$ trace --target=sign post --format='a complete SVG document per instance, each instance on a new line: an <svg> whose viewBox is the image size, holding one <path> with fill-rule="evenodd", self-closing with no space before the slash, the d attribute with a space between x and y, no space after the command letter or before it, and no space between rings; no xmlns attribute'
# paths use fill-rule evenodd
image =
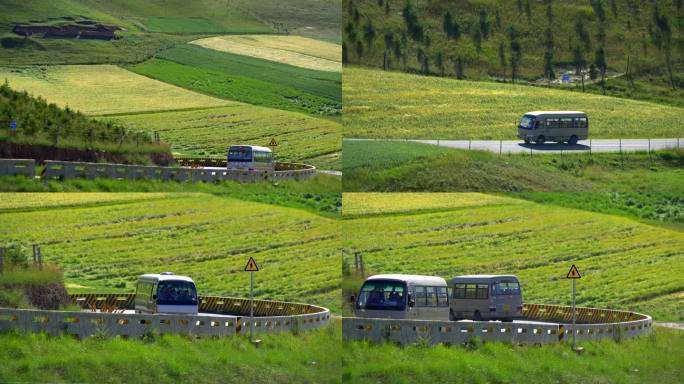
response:
<svg viewBox="0 0 684 384"><path fill-rule="evenodd" d="M565 278L572 279L572 349L576 351L576 280L582 278L576 266L573 264Z"/></svg>
<svg viewBox="0 0 684 384"><path fill-rule="evenodd" d="M253 316L254 310L253 292L254 282L254 272L259 270L257 265L254 259L250 257L244 270L250 272L250 332L249 339L251 343L253 341L254 325L254 314Z"/></svg>

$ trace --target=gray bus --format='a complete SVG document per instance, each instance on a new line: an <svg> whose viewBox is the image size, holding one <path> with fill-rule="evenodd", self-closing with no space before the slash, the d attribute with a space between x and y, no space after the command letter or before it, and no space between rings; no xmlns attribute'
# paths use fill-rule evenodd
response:
<svg viewBox="0 0 684 384"><path fill-rule="evenodd" d="M522 118L518 126L518 137L526 143L535 142L535 144L542 144L548 141L553 141L559 143L566 142L571 145L577 144L578 140L584 140L588 138L589 128L589 122L586 113L578 111L533 111L525 114Z"/></svg>
<svg viewBox="0 0 684 384"><path fill-rule="evenodd" d="M449 298L447 284L443 278L431 276L396 274L373 275L365 280L356 299L352 296L351 300L355 305L355 313L357 317L374 318L448 320Z"/></svg>
<svg viewBox="0 0 684 384"><path fill-rule="evenodd" d="M197 314L199 305L197 292L195 284L191 278L184 276L176 275L170 272L163 272L159 274L144 274L139 277L136 285L135 308L136 313Z"/></svg>
<svg viewBox="0 0 684 384"><path fill-rule="evenodd" d="M249 171L274 170L275 164L273 154L270 148L266 147L249 145L233 145L228 149L227 165L227 169L232 170L245 170Z"/></svg>
<svg viewBox="0 0 684 384"><path fill-rule="evenodd" d="M512 275L466 275L456 277L449 282L451 293L449 319L454 321L466 319L475 321L492 320L510 321L521 318L523 306L521 288L517 277Z"/></svg>

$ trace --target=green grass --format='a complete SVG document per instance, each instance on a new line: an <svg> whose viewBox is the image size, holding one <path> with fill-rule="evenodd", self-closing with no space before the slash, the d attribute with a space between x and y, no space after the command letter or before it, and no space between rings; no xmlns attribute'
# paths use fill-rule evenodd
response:
<svg viewBox="0 0 684 384"><path fill-rule="evenodd" d="M654 4L658 4L660 12L668 18L672 35L674 83L680 90L684 85L684 57L676 47L684 40L680 21L684 14L684 7L677 7L675 1L664 0L644 1L620 0L601 1L606 17L603 23L589 1L583 0L560 1L508 0L412 0L411 4L425 37L421 39L413 39L407 29L403 11L407 3L403 1L390 1L388 10L376 0L344 0L343 5L343 41L347 48L347 63L382 68L384 53L388 52L390 69L413 73L426 72L434 76L456 77L456 58L462 58L464 78L478 80L502 79L504 72L499 57L499 46L503 43L506 60L505 79L511 81L511 42L508 31L513 26L517 32L521 53L517 78L525 81L545 83L544 76L547 27L552 35L553 69L558 80L566 71L573 75L574 87L581 88L580 80L574 76L574 46L582 45L576 30L577 19L582 21L591 46L582 48L582 54L587 63L586 70L595 60L595 52L599 46L604 45L609 76L626 72L629 64L629 70L638 82L653 85L648 87L637 86L619 90L611 79L611 93L631 98L648 99L668 103L672 98L657 95L671 89L663 52L658 49L652 38ZM458 39L449 38L444 31L443 25L445 13L449 11L462 33ZM370 43L366 31L370 22L375 32ZM427 58L428 69L421 68L421 54ZM393 43L388 49L385 40L388 33L392 36ZM589 87L587 92L600 93L599 87ZM550 4L553 19L549 21L547 4ZM601 28L605 33L605 43L600 43ZM478 30L482 38L479 49L476 38ZM443 69L438 64L438 54L442 55ZM481 17L490 28L481 28ZM611 4L616 4L616 15L611 10ZM674 104L681 105L681 92L677 91L680 99ZM530 8L529 17L524 9L528 4ZM357 48L360 44L362 51L360 56Z"/></svg>
<svg viewBox="0 0 684 384"><path fill-rule="evenodd" d="M590 137L595 138L638 138L681 137L684 133L684 109L645 102L537 87L486 82L463 81L349 67L345 67L343 74L343 110L345 129L344 136L351 138L450 139L459 140L476 139L515 140L517 133L517 124L524 113L534 110L579 110L587 113L590 121Z"/></svg>
<svg viewBox="0 0 684 384"><path fill-rule="evenodd" d="M473 191L496 192L535 191L557 191L561 192L590 191L654 192L681 196L684 161L681 151L660 151L652 153L625 153L563 154L539 154L531 156L527 154L498 155L490 152L461 150L409 142L369 141L343 141L343 170L344 174L343 187L344 191Z"/></svg>
<svg viewBox="0 0 684 384"><path fill-rule="evenodd" d="M580 343L586 350L579 355L572 352L567 344L560 344L537 347L521 347L495 343L485 343L470 349L440 346L430 348L419 346L401 348L391 344L371 345L364 342L345 343L342 360L343 380L348 383L393 383L441 382L482 383L522 383L526 382L543 383L677 383L681 381L684 358L680 351L684 346L684 331L656 328L652 335L617 343L611 340Z"/></svg>
<svg viewBox="0 0 684 384"><path fill-rule="evenodd" d="M680 277L683 267L684 232L646 224L628 218L514 199L507 196L497 197L477 194L343 193L344 219L342 225L344 257L349 258L356 252L363 254L365 269L379 273L407 273L436 275L448 278L464 274L511 273L519 276L523 286L524 301L530 303L565 304L571 303L571 285L565 277L570 264L576 264L583 274L578 286L577 304L581 306L617 309L643 310L657 320L683 321L684 317L682 302L684 283ZM396 213L396 206L405 209Z"/></svg>
<svg viewBox="0 0 684 384"><path fill-rule="evenodd" d="M8 333L0 334L0 342L3 346L0 356L5 363L0 368L0 382L73 382L150 383L186 381L196 383L243 383L247 380L253 383L341 383L341 351L339 347L341 336L341 327L338 320L332 325L324 329L309 331L294 335L286 333L275 335L268 334L258 335L263 343L257 348L250 344L246 337L228 337L220 339L190 339L185 337L166 335L146 341L115 338L107 340L91 339L80 341L67 336L51 337L40 334Z"/></svg>
<svg viewBox="0 0 684 384"><path fill-rule="evenodd" d="M338 217L341 211L340 177L320 174L313 178L302 181L287 181L272 183L241 184L234 182L225 182L218 184L169 182L152 180L138 180L134 181L102 179L93 180L77 179L62 181L53 180L45 181L18 176L0 176L0 191L5 192L118 192L116 193L91 193L87 195L52 194L42 194L40 199L28 201L25 193L5 194L5 210L24 210L28 208L47 208L57 206L77 206L87 202L108 204L114 201L128 202L128 192L150 192L143 195L137 194L136 199L171 196L175 193L197 192L301 209L329 217ZM13 208L12 202L18 206Z"/></svg>
<svg viewBox="0 0 684 384"><path fill-rule="evenodd" d="M341 74L337 73L309 70L284 64L216 51L190 44L186 44L164 51L153 59L129 68L134 72L188 89L213 96L258 105L319 115L339 114L341 109Z"/></svg>
<svg viewBox="0 0 684 384"><path fill-rule="evenodd" d="M163 141L170 143L173 151L197 155L225 156L228 146L236 144L267 145L274 137L279 145L276 149L276 156L281 160L312 164L323 169L340 169L341 125L333 120L311 117L303 114L243 104L220 108L115 116L107 120L122 123L134 130L158 131Z"/></svg>
<svg viewBox="0 0 684 384"><path fill-rule="evenodd" d="M8 230L0 233L0 241L18 240L25 244L39 244L44 261L58 265L64 273L65 283L82 285L81 292L110 291L133 292L136 277L141 274L168 270L193 277L201 294L247 297L249 290L249 275L242 272L248 257L254 257L261 269L256 276L255 297L320 304L335 309L339 308L339 237L337 220L305 210L203 193L175 193L151 198L144 193L125 196L126 201L93 201L89 194L65 193L6 195L0 196L0 219ZM44 199L71 199L75 203L49 208L35 207L33 201Z"/></svg>

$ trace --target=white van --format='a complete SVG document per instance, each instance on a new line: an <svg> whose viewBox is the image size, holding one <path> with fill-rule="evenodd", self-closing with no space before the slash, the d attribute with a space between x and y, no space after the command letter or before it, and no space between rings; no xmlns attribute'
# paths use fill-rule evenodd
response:
<svg viewBox="0 0 684 384"><path fill-rule="evenodd" d="M552 141L560 143L566 142L571 145L577 144L578 140L584 140L588 138L589 130L589 122L586 113L578 111L533 111L525 114L522 118L518 126L518 137L526 143L534 142L538 145L548 141Z"/></svg>
<svg viewBox="0 0 684 384"><path fill-rule="evenodd" d="M361 288L357 299L352 296L351 300L355 305L355 313L356 317L375 318L448 320L449 302L449 296L446 282L443 278L432 276L393 274L373 275L366 279Z"/></svg>
<svg viewBox="0 0 684 384"><path fill-rule="evenodd" d="M170 272L164 272L159 274L147 274L141 275L138 279L136 287L135 308L136 313L156 313L179 314L197 314L199 305L197 292L195 284L191 278L184 276L176 275Z"/></svg>

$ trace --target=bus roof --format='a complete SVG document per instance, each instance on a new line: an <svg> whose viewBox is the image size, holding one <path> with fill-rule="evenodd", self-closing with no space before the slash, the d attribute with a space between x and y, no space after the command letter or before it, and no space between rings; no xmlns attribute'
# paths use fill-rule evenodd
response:
<svg viewBox="0 0 684 384"><path fill-rule="evenodd" d="M268 152L272 152L270 148L262 146L246 145L231 145L229 149L229 150L233 148L243 148L248 147L252 149L253 150Z"/></svg>
<svg viewBox="0 0 684 384"><path fill-rule="evenodd" d="M409 283L423 285L442 286L446 286L446 282L443 278L434 276L419 275L397 274L381 274L379 275L374 275L367 278L366 281L385 279L388 280L398 280L403 281Z"/></svg>
<svg viewBox="0 0 684 384"><path fill-rule="evenodd" d="M144 280L167 281L185 281L195 283L192 279L186 276L171 274L144 274L139 276L138 280Z"/></svg>
<svg viewBox="0 0 684 384"><path fill-rule="evenodd" d="M509 278L513 279L518 280L517 276L513 275L463 275L455 277L449 281L451 283L464 281L481 282L487 282L495 279L504 278Z"/></svg>
<svg viewBox="0 0 684 384"><path fill-rule="evenodd" d="M531 111L524 114L527 115L537 116L544 115L586 115L586 113L581 111Z"/></svg>

